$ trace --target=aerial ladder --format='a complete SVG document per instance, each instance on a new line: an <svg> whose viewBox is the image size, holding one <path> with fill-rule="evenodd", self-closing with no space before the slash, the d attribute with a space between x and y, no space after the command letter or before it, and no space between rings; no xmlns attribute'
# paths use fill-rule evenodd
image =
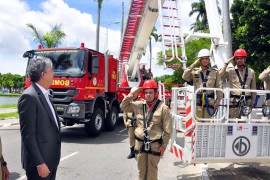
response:
<svg viewBox="0 0 270 180"><path fill-rule="evenodd" d="M125 27L125 30L122 38L119 56L119 81L122 87L137 87L142 86L143 82L139 67L139 63L143 54L145 53L146 47L153 28L154 27L158 17L158 2L155 0L130 0L130 6L128 15ZM164 0L161 0L161 4L163 4Z"/></svg>

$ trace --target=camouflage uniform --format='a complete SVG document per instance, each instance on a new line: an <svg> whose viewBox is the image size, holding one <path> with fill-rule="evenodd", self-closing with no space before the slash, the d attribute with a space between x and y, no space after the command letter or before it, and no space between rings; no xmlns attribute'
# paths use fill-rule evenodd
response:
<svg viewBox="0 0 270 180"><path fill-rule="evenodd" d="M133 111L135 115L136 119L135 136L136 136L135 147L136 153L137 167L139 171L139 175L138 180L153 180L157 179L158 164L160 159L160 155L149 153L143 152L143 148L144 132L143 108L143 104L146 103L145 100L136 101L132 101L133 96L134 95L130 94L125 97L120 106L125 112ZM160 103L157 108L153 115L153 117L147 129L150 141L156 141L151 143L150 147L152 152L159 153L160 146L166 148L170 138L172 130L172 118L168 108L164 103ZM155 100L153 106L149 109L147 107L146 114L146 118L150 115L157 100Z"/></svg>
<svg viewBox="0 0 270 180"><path fill-rule="evenodd" d="M219 71L222 80L227 80L229 84L229 87L235 89L242 89L240 81L238 76L236 72L236 68L238 70L238 66L233 67L229 67L227 68L228 63L225 63L225 64ZM230 118L238 118L240 112L239 111L239 103L242 92L240 91L231 91L230 106ZM244 89L256 89L256 82L254 70L250 68L246 67L245 67L243 71L239 71L239 74L242 80L244 82L246 71L247 68L247 76L245 84ZM251 93L246 91L245 96L246 101L247 105L251 105L252 102L253 104L256 98L256 94L255 92Z"/></svg>
<svg viewBox="0 0 270 180"><path fill-rule="evenodd" d="M194 92L195 91L199 88L203 87L203 79L208 79L206 83L206 88L221 88L222 83L221 80L220 76L217 70L210 67L209 66L207 70L209 73L207 77L206 72L207 71L203 72L200 66L200 68L195 68L197 62L194 62L193 64L184 71L182 78L187 81L193 81L194 88ZM206 106L202 107L202 95L198 93L197 96L197 100L196 113L197 117L202 118L210 118L212 117L208 114ZM217 98L215 101L214 97L214 93L212 89L207 91L208 95L209 106L210 113L213 113L214 108L212 107L215 103L218 105L223 97L223 93L221 91L217 91L216 94L217 94ZM202 73L204 77L202 78Z"/></svg>

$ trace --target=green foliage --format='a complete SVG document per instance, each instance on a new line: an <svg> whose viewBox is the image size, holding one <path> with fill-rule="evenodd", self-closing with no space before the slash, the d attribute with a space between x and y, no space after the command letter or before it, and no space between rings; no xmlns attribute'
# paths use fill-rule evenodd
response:
<svg viewBox="0 0 270 180"><path fill-rule="evenodd" d="M211 44L210 39L194 39L185 45L185 47L187 58L187 67L194 62L197 58L197 54L201 49L205 48L209 49ZM182 78L183 70L181 69L179 70L175 70L173 73L173 75L166 75L159 77L156 78L156 80L160 80L162 82L167 82L171 83L182 84L185 82ZM175 65L182 66L182 63L176 59L175 59L170 62L167 63L167 65ZM158 57L158 61L157 64L161 66L162 64L163 66L162 56L162 52L158 52L157 57ZM172 50L170 49L171 50L167 50L164 52L168 55L167 56L171 54ZM178 49L178 54L182 54L181 49Z"/></svg>
<svg viewBox="0 0 270 180"><path fill-rule="evenodd" d="M200 31L204 32L208 30L209 26L207 16L205 4L205 1L203 0L199 0L199 2L195 2L191 4L191 8L192 8L191 12L189 14L190 17L195 14L197 14L196 21L192 24L191 25L190 30L194 30L194 32L200 32ZM219 6L218 7L218 13L221 14L221 10ZM217 3L218 5L218 0Z"/></svg>
<svg viewBox="0 0 270 180"><path fill-rule="evenodd" d="M2 109L11 108L17 108L17 104L9 104L7 105L0 105L1 110Z"/></svg>
<svg viewBox="0 0 270 180"><path fill-rule="evenodd" d="M269 11L270 7L270 0L252 0L248 1L244 0L234 0L231 9L232 16L233 18L231 22L232 26L232 35L233 49L235 50L239 48L239 47L243 48L247 51L248 55L247 60L247 64L254 69L256 73L256 77L267 67L270 65L270 54L269 50L270 48L270 35L269 31L270 27L270 15Z"/></svg>
<svg viewBox="0 0 270 180"><path fill-rule="evenodd" d="M47 33L43 34L36 29L34 25L30 24L27 24L28 27L32 29L33 32L34 42L41 44L43 48L46 48L57 47L61 44L63 40L66 36L66 35L61 29L62 25L58 25L56 24L50 32L45 32Z"/></svg>
<svg viewBox="0 0 270 180"><path fill-rule="evenodd" d="M5 88L5 89L9 89L9 92L15 91L19 91L24 87L25 83L25 76L23 76L16 74L6 73L8 74L0 74L0 89Z"/></svg>

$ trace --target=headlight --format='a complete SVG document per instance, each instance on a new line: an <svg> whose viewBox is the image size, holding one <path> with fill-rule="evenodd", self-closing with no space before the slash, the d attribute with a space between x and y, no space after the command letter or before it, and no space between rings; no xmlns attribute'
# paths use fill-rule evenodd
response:
<svg viewBox="0 0 270 180"><path fill-rule="evenodd" d="M80 111L80 107L76 105L70 105L67 109L67 113L73 114L81 112Z"/></svg>
<svg viewBox="0 0 270 180"><path fill-rule="evenodd" d="M251 113L252 109L248 106L244 106L242 110L242 114L245 116L247 116Z"/></svg>
<svg viewBox="0 0 270 180"><path fill-rule="evenodd" d="M269 116L270 114L270 107L268 106L263 106L262 111L263 115L265 116Z"/></svg>

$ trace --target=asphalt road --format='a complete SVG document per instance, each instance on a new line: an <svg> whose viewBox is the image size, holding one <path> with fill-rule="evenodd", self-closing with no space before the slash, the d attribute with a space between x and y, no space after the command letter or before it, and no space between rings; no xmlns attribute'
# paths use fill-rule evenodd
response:
<svg viewBox="0 0 270 180"><path fill-rule="evenodd" d="M57 176L57 180L87 180L91 179L100 180L133 180L137 178L137 171L136 162L134 159L128 160L126 157L129 152L127 131L125 129L122 123L119 123L116 129L110 132L103 132L98 138L91 138L86 136L83 126L79 125L71 127L62 127L62 152L61 161L58 169ZM201 164L185 166L173 155L167 151L165 155L161 160L159 164L159 180L173 180L186 179L190 180L209 179L228 179L232 180L245 179L270 179L270 171L269 164L264 165L258 164L229 164L209 164L207 165ZM2 141L4 155L11 173L10 180L19 179L21 180L26 179L24 170L21 168L20 157L20 138L19 125L15 124L11 126L0 126L0 134ZM208 166L208 171L203 171L203 168Z"/></svg>
<svg viewBox="0 0 270 180"><path fill-rule="evenodd" d="M57 179L64 180L87 180L91 179L100 180L105 180L109 179L116 180L133 180L137 178L137 168L135 159L128 160L126 157L129 152L127 132L122 123L119 123L116 129L110 132L103 132L98 138L91 138L86 136L83 126L79 125L71 127L62 127L62 151L61 160L57 174ZM3 146L3 152L11 174L10 179L26 179L24 170L21 168L20 157L20 138L19 125L8 126L0 127L0 134ZM195 166L190 166L184 167L168 150L165 155L161 160L159 164L159 179L164 180L187 179L201 179L201 170L199 165Z"/></svg>

